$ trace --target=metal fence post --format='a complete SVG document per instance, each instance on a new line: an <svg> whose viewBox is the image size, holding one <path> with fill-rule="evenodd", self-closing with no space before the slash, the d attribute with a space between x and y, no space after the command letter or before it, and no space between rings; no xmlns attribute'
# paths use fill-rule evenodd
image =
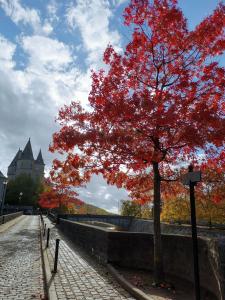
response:
<svg viewBox="0 0 225 300"><path fill-rule="evenodd" d="M48 228L47 231L47 237L46 248L50 247L49 246L49 242L50 232L50 228Z"/></svg>
<svg viewBox="0 0 225 300"><path fill-rule="evenodd" d="M57 273L58 258L59 246L60 239L56 239L55 255L54 267L53 272L53 273Z"/></svg>
<svg viewBox="0 0 225 300"><path fill-rule="evenodd" d="M44 225L43 236L45 236L46 226L46 222Z"/></svg>
<svg viewBox="0 0 225 300"><path fill-rule="evenodd" d="M200 284L199 271L198 252L198 243L197 236L196 217L195 198L194 188L196 184L191 182L190 185L190 196L191 212L192 232L193 253L194 268L195 288L195 298L196 300L200 300Z"/></svg>

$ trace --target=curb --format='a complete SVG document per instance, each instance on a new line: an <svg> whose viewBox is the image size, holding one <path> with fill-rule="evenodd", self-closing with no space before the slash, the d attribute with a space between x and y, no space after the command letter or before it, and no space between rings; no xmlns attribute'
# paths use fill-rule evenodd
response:
<svg viewBox="0 0 225 300"><path fill-rule="evenodd" d="M140 300L153 300L153 298L149 296L139 289L134 286L123 277L109 262L107 265L107 267L110 273L119 283L119 284L133 296L137 299Z"/></svg>
<svg viewBox="0 0 225 300"><path fill-rule="evenodd" d="M45 292L46 300L56 300L58 299L55 288L54 283L54 275L52 274L49 262L47 253L47 249L44 245L42 234L42 230L41 221L39 218L40 230L40 241L41 249L42 265L44 281L44 288Z"/></svg>

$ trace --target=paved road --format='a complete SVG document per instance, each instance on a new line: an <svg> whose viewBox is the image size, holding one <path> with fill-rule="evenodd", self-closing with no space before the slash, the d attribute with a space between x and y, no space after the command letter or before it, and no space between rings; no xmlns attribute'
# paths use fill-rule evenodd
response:
<svg viewBox="0 0 225 300"><path fill-rule="evenodd" d="M24 218L3 233L0 233L0 300L13 300L44 299L43 281L42 274L40 251L39 232L39 223L38 216L25 216Z"/></svg>
<svg viewBox="0 0 225 300"><path fill-rule="evenodd" d="M50 246L47 252L47 254L51 268L53 270L53 263L55 244L55 239L60 237L59 259L58 272L53 279L53 283L55 287L58 300L66 300L64 299L78 300L134 300L112 277L104 266L100 265L92 258L86 254L80 249L69 242L52 224L46 217L43 222L47 223L47 227L51 228L51 235Z"/></svg>

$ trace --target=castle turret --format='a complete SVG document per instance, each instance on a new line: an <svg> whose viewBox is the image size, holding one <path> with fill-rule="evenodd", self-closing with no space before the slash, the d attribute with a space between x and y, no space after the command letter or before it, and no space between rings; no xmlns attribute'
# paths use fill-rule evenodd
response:
<svg viewBox="0 0 225 300"><path fill-rule="evenodd" d="M30 138L29 139L21 155L21 159L24 160L34 160L33 153L31 145Z"/></svg>
<svg viewBox="0 0 225 300"><path fill-rule="evenodd" d="M32 171L34 167L34 160L33 153L31 145L30 139L29 139L22 153L21 152L21 156L17 163L17 175L22 174L27 174L32 176Z"/></svg>
<svg viewBox="0 0 225 300"><path fill-rule="evenodd" d="M19 149L17 153L13 159L10 165L9 164L7 175L9 179L13 179L16 175L17 165L18 160L21 158L22 151Z"/></svg>
<svg viewBox="0 0 225 300"><path fill-rule="evenodd" d="M39 177L39 178L44 176L44 169L45 165L43 159L41 150L40 150L36 160L35 159L35 164L36 176Z"/></svg>

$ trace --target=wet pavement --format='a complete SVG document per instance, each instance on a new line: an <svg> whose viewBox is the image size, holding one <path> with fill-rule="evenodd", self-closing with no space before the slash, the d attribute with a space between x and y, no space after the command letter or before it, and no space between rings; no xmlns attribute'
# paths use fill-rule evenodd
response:
<svg viewBox="0 0 225 300"><path fill-rule="evenodd" d="M53 284L56 291L56 298L60 300L68 299L81 300L134 300L134 298L127 293L108 272L106 268L98 263L95 259L86 254L84 251L73 244L55 228L55 227L45 216L44 221L50 230L50 244L48 249L46 250L47 256L51 270L53 269L54 262L55 240L56 238L60 238L58 271L51 279L51 284ZM45 243L45 238L43 242Z"/></svg>
<svg viewBox="0 0 225 300"><path fill-rule="evenodd" d="M26 216L14 225L0 234L0 300L12 300L44 299L44 295L43 280L41 258L39 234L39 216Z"/></svg>

